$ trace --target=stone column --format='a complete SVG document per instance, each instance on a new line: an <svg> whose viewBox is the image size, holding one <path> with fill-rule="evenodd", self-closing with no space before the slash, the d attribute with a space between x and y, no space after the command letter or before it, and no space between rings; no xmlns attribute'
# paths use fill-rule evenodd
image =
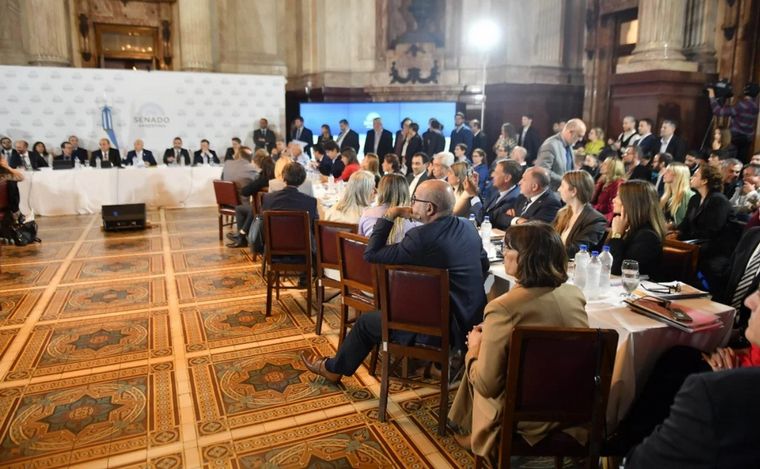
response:
<svg viewBox="0 0 760 469"><path fill-rule="evenodd" d="M213 71L212 38L211 9L211 0L179 0L178 4L180 25L179 29L181 56L181 71L194 71L209 72Z"/></svg>
<svg viewBox="0 0 760 469"><path fill-rule="evenodd" d="M533 32L536 36L535 48L531 65L557 67L562 66L562 38L564 30L563 23L563 1L557 0L534 0L533 4L538 10L538 14L537 18L538 22L537 27ZM522 32L530 37L526 30Z"/></svg>
<svg viewBox="0 0 760 469"><path fill-rule="evenodd" d="M691 72L697 71L698 67L696 63L688 61L683 53L687 0L640 0L638 15L638 41L633 53L627 60L621 60L617 67L617 73L627 73L657 70L686 71Z"/></svg>
<svg viewBox="0 0 760 469"><path fill-rule="evenodd" d="M21 2L22 36L27 55L28 63L32 65L59 66L70 66L71 62L69 34L67 30L68 15L66 9L66 3L62 1L32 0L25 0Z"/></svg>
<svg viewBox="0 0 760 469"><path fill-rule="evenodd" d="M718 0L688 0L686 25L685 56L698 64L701 71L707 73L715 73L717 69L717 61L715 45L715 34Z"/></svg>

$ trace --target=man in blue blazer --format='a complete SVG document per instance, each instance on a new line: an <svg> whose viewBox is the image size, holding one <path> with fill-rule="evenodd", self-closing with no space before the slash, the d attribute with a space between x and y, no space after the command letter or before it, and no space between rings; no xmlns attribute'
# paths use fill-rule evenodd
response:
<svg viewBox="0 0 760 469"><path fill-rule="evenodd" d="M455 116L455 127L451 133L449 152L453 153L457 144L462 143L466 145L467 149L466 154L468 158L471 158L471 154L473 147L473 139L474 137L472 132L465 124L465 115L461 112L457 112Z"/></svg>
<svg viewBox="0 0 760 469"><path fill-rule="evenodd" d="M382 119L379 117L373 119L373 128L367 132L364 148L364 154L373 153L377 154L381 162L387 153L393 153L393 136L391 132L383 128Z"/></svg>
<svg viewBox="0 0 760 469"><path fill-rule="evenodd" d="M125 164L127 165L144 166L157 166L157 163L152 153L148 150L144 150L144 143L140 138L134 141L134 149L128 152Z"/></svg>
<svg viewBox="0 0 760 469"><path fill-rule="evenodd" d="M207 139L202 139L200 143L200 150L195 151L193 159L193 165L200 165L208 163L209 164L220 164L220 161L215 151L209 148L210 144Z"/></svg>
<svg viewBox="0 0 760 469"><path fill-rule="evenodd" d="M482 314L486 301L483 285L489 264L476 228L466 220L452 215L455 199L452 189L447 182L439 180L428 180L419 185L411 207L392 207L377 221L364 254L364 259L371 263L386 264L404 264L447 269L449 274L450 302L450 330L452 346L460 350L466 349L465 340L467 332L482 321ZM361 315L333 358L301 356L308 370L336 383L345 375L353 375L369 352L381 342L381 312L372 312ZM422 221L423 225L410 230L399 244L386 244L397 217L412 218ZM394 333L391 338L394 342L403 343L424 342L427 338L421 335Z"/></svg>
<svg viewBox="0 0 760 469"><path fill-rule="evenodd" d="M298 116L293 120L293 125L288 142L295 140L305 142L306 144L303 148L303 152L311 158L311 148L313 145L313 134L311 130L305 127L303 117Z"/></svg>
<svg viewBox="0 0 760 469"><path fill-rule="evenodd" d="M495 163L495 167L491 177L492 183L490 195L484 200L477 196L477 186L465 182L465 188L471 197L470 204L470 214L474 214L479 225L487 215L493 227L504 230L509 227L512 217L507 215L507 211L514 208L520 194L518 183L520 182L522 175L522 166L515 160L500 160Z"/></svg>

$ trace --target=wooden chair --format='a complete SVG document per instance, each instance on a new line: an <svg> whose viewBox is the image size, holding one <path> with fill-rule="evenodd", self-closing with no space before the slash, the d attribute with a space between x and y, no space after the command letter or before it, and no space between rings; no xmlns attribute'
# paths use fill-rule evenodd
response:
<svg viewBox="0 0 760 469"><path fill-rule="evenodd" d="M338 252L338 232L356 233L359 225L324 221L318 221L315 225L316 251L316 269L317 309L316 334L321 335L324 311L325 293L325 287L340 289L340 262ZM341 292L326 300L330 301Z"/></svg>
<svg viewBox="0 0 760 469"><path fill-rule="evenodd" d="M234 183L230 181L214 180L213 182L216 202L218 206L218 219L219 239L223 241L223 227L235 225L235 207L240 204L239 195L236 187Z"/></svg>
<svg viewBox="0 0 760 469"><path fill-rule="evenodd" d="M677 280L696 285L699 256L699 245L688 243L673 239L665 238L663 245L663 260L659 277L666 281Z"/></svg>
<svg viewBox="0 0 760 469"><path fill-rule="evenodd" d="M354 323L360 314L365 312L378 311L380 307L376 292L376 282L374 266L364 260L363 255L367 245L368 238L355 234L343 232L338 232L338 255L340 275L340 292L342 300L340 319L339 346L341 345L346 334L348 326ZM353 320L348 317L349 308L354 308L358 314ZM373 357L371 370L374 375L376 361Z"/></svg>
<svg viewBox="0 0 760 469"><path fill-rule="evenodd" d="M615 330L539 327L517 327L512 333L506 382L506 400L501 427L498 468L510 468L510 456L555 456L555 467L562 467L562 457L586 458L586 468L597 468L603 441L608 396L617 348L618 334ZM529 445L517 431L517 422L558 422L558 427L533 446ZM589 429L588 444L582 445L559 429L577 426ZM483 467L484 459L476 456L475 467Z"/></svg>
<svg viewBox="0 0 760 469"><path fill-rule="evenodd" d="M252 211L253 215L261 214L261 209L264 196L269 193L268 187L263 187L260 191L255 194L257 195L253 198L253 202Z"/></svg>
<svg viewBox="0 0 760 469"><path fill-rule="evenodd" d="M379 414L379 420L385 422L391 364L391 355L398 360L405 358L413 358L437 363L441 366L439 415L438 434L444 437L446 429L449 383L449 282L447 270L412 266L378 265L378 271L382 326L381 354L383 354ZM422 334L440 339L440 347L401 344L391 341L392 331ZM396 379L406 383L429 385L428 383L403 377Z"/></svg>
<svg viewBox="0 0 760 469"><path fill-rule="evenodd" d="M309 213L305 211L268 211L263 212L264 222L264 260L266 274L267 292L266 316L271 316L272 289L275 288L278 301L280 288L287 289L295 289L299 287L281 287L280 282L280 274L287 273L303 273L307 279L307 314L311 315L312 301L312 284L310 280L312 273L312 250L310 220Z"/></svg>

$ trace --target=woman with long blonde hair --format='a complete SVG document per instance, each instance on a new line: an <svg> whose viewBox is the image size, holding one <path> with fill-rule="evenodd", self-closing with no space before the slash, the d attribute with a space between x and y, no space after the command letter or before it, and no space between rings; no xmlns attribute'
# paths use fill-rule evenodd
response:
<svg viewBox="0 0 760 469"><path fill-rule="evenodd" d="M399 174L387 174L381 178L377 191L377 206L371 207L364 210L358 224L358 233L363 236L369 237L373 231L376 221L383 216L388 209L392 207L405 207L411 205L411 198L409 192L409 187L405 177ZM388 244L394 244L400 242L404 235L412 228L420 224L417 222L413 222L405 218L399 217L394 221L394 225L388 237Z"/></svg>
<svg viewBox="0 0 760 469"><path fill-rule="evenodd" d="M374 176L375 180L375 188L378 185L381 177L380 170L380 163L378 155L374 153L366 153L362 161L361 166L362 170L370 172Z"/></svg>
<svg viewBox="0 0 760 469"><path fill-rule="evenodd" d="M620 186L625 181L625 168L621 159L616 157L609 157L605 159L600 168L600 176L595 188L594 194L590 202L595 210L602 214L609 222L612 218L614 213L613 208L613 200L616 196Z"/></svg>
<svg viewBox="0 0 760 469"><path fill-rule="evenodd" d="M593 193L594 186L593 180L588 172L581 170L575 170L564 173L558 192L566 205L558 212L554 221L554 227L565 246L568 255L571 259L579 249L580 245L585 244L592 249L599 244L605 232L607 222L603 215L594 209L589 202Z"/></svg>
<svg viewBox="0 0 760 469"><path fill-rule="evenodd" d="M357 224L364 210L371 204L375 191L374 175L366 171L358 171L351 176L343 194L338 202L327 210L324 218L328 221Z"/></svg>
<svg viewBox="0 0 760 469"><path fill-rule="evenodd" d="M663 176L663 181L665 188L664 193L660 200L660 206L667 222L669 230L675 229L684 219L689 202L694 193L691 189L690 184L691 175L688 166L682 163L674 162L669 165L664 171Z"/></svg>

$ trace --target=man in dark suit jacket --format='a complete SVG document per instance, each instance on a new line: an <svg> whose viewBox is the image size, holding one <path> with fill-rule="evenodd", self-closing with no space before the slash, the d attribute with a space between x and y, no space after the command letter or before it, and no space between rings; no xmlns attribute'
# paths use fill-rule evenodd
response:
<svg viewBox="0 0 760 469"><path fill-rule="evenodd" d="M660 140L652 133L653 123L651 119L646 118L639 120L638 131L641 137L634 146L641 148L644 155L651 157L660 152Z"/></svg>
<svg viewBox="0 0 760 469"><path fill-rule="evenodd" d="M331 175L335 178L339 178L345 168L345 166L342 160L338 146L334 141L327 141L324 145L324 154L318 165L318 171L323 175L328 177Z"/></svg>
<svg viewBox="0 0 760 469"><path fill-rule="evenodd" d="M386 154L393 152L393 136L391 132L383 128L382 121L380 117L373 118L373 128L367 132L364 149L364 154L373 153L377 154L380 160L382 161Z"/></svg>
<svg viewBox="0 0 760 469"><path fill-rule="evenodd" d="M694 374L688 377L676 396L668 418L647 438L629 453L625 467L633 469L644 468L695 467L753 468L760 467L760 447L757 443L757 423L760 419L760 408L757 404L757 391L760 387L760 369L751 367L732 370Z"/></svg>
<svg viewBox="0 0 760 469"><path fill-rule="evenodd" d="M21 168L28 170L37 170L42 167L49 167L48 162L37 153L34 151L28 151L28 142L24 140L17 140L15 143L16 153L11 155L11 157L8 161L10 167L14 169Z"/></svg>
<svg viewBox="0 0 760 469"><path fill-rule="evenodd" d="M107 138L101 138L99 141L99 149L92 152L90 159L90 167L97 167L97 161L100 160L102 165L103 162L110 162L112 167L121 167L122 163L120 154L118 150L110 147L110 140Z"/></svg>
<svg viewBox="0 0 760 469"><path fill-rule="evenodd" d="M451 339L453 348L465 350L465 336L473 327L482 321L482 312L486 302L483 283L489 264L478 233L474 226L466 220L452 215L455 200L452 189L445 181L429 180L421 184L417 191L416 202L410 207L394 207L389 209L384 216L377 221L364 254L365 261L380 264L404 264L447 269L449 276L450 295ZM381 342L381 321L379 312L370 312L361 315L333 358L313 358L302 355L304 362L309 370L335 382L345 375L353 375L369 352ZM397 217L419 219L424 224L407 232L401 243L388 245L388 237ZM401 343L424 342L427 337L410 334L394 333L391 338L394 342Z"/></svg>
<svg viewBox="0 0 760 469"><path fill-rule="evenodd" d="M268 120L265 118L261 118L259 123L261 128L254 130L253 135L253 140L255 149L265 148L269 154L275 146L276 138L275 133L268 129Z"/></svg>
<svg viewBox="0 0 760 469"><path fill-rule="evenodd" d="M533 121L533 114L524 114L521 119L522 123L522 127L519 132L517 138L518 145L526 149L527 154L525 160L527 165L532 166L536 159L538 150L541 144L541 141L537 131L532 125Z"/></svg>
<svg viewBox="0 0 760 469"><path fill-rule="evenodd" d="M219 164L221 163L215 151L209 148L210 144L207 139L203 139L200 143L200 150L194 151L193 165L200 165L208 163Z"/></svg>
<svg viewBox="0 0 760 469"><path fill-rule="evenodd" d="M521 179L523 170L520 164L513 160L501 160L496 162L491 177L492 183L490 195L484 200L477 196L477 185L465 184L465 188L471 197L470 204L470 214L475 215L477 222L481 225L486 215L494 227L505 230L510 226L512 216L506 214L509 210L514 208L520 194L518 183Z"/></svg>
<svg viewBox="0 0 760 469"><path fill-rule="evenodd" d="M642 180L652 182L652 169L643 162L644 154L644 149L640 147L628 146L623 156L623 162L625 166L628 180Z"/></svg>
<svg viewBox="0 0 760 469"><path fill-rule="evenodd" d="M156 166L157 163L151 151L144 149L144 143L141 139L137 139L134 143L134 149L128 152L125 164L138 166L141 165L148 166Z"/></svg>
<svg viewBox="0 0 760 469"><path fill-rule="evenodd" d="M442 132L442 124L436 119L431 117L430 121L429 128L422 136L423 140L423 150L427 155L432 156L445 150L445 138Z"/></svg>
<svg viewBox="0 0 760 469"><path fill-rule="evenodd" d="M719 295L716 295L716 301L724 304L733 306L737 311L734 324L735 334L735 340L739 346L747 346L747 342L743 335L748 323L751 312L744 304L745 299L760 287L760 272L757 265L751 262L758 258L754 255L760 243L760 227L754 227L745 232L733 251L726 271L720 282ZM738 287L742 283L742 288Z"/></svg>
<svg viewBox="0 0 760 469"><path fill-rule="evenodd" d="M293 127L288 142L295 140L306 142L306 144L303 148L304 153L311 157L311 148L313 145L313 134L311 130L304 127L303 117L297 116L293 122Z"/></svg>
<svg viewBox="0 0 760 469"><path fill-rule="evenodd" d="M87 164L90 156L88 151L86 149L79 147L79 143L77 135L70 135L68 141L72 144L73 148L73 155L79 159L81 164Z"/></svg>
<svg viewBox="0 0 760 469"><path fill-rule="evenodd" d="M663 145L666 149L664 151L672 155L674 160L678 162L684 162L687 150L687 146L685 141L673 133L676 131L676 124L670 120L664 120L661 126L660 134L661 138L660 142L660 147L655 154L662 151Z"/></svg>
<svg viewBox="0 0 760 469"><path fill-rule="evenodd" d="M451 133L449 151L453 153L457 144L462 143L466 145L468 150L467 149L466 155L471 159L471 152L473 148L473 133L465 124L465 115L461 112L457 112L455 116L455 127Z"/></svg>
<svg viewBox="0 0 760 469"><path fill-rule="evenodd" d="M12 140L8 137L2 137L0 140L0 153L6 160L6 161L10 162L12 158L17 158L18 154L17 150L12 147Z"/></svg>
<svg viewBox="0 0 760 469"><path fill-rule="evenodd" d="M398 155L401 162L402 162L406 165L407 171L411 166L412 156L423 150L423 143L422 138L418 135L419 127L417 123L414 122L409 125L406 141L401 146L401 153Z"/></svg>
<svg viewBox="0 0 760 469"><path fill-rule="evenodd" d="M242 143L240 137L233 137L231 140L231 144L232 146L227 148L225 155L225 161L234 159L234 155L239 149Z"/></svg>
<svg viewBox="0 0 760 469"><path fill-rule="evenodd" d="M472 119L470 122L470 127L473 133L473 150L478 148L484 151L488 152L488 146L486 134L482 131L480 123L477 119ZM470 151L470 156L472 153Z"/></svg>
<svg viewBox="0 0 760 469"><path fill-rule="evenodd" d="M407 170L406 178L409 185L409 192L410 196L414 196L417 189L421 183L429 179L430 177L428 173L428 165L429 159L427 154L423 152L418 152L412 156L411 170Z"/></svg>
<svg viewBox="0 0 760 469"><path fill-rule="evenodd" d="M335 139L335 141L338 145L341 152L349 148L353 148L358 154L360 147L358 134L349 127L349 122L345 119L341 119L339 122L340 131L339 135Z"/></svg>
<svg viewBox="0 0 760 469"><path fill-rule="evenodd" d="M173 140L173 148L167 148L163 156L163 162L167 165L179 165L183 162L187 167L191 164L189 151L182 147L182 139L176 136Z"/></svg>
<svg viewBox="0 0 760 469"><path fill-rule="evenodd" d="M520 183L520 196L515 204L515 208L507 211L507 215L512 217L508 220L510 225L520 224L534 220L550 223L554 220L558 211L561 207L562 203L557 194L549 188L550 182L549 174L544 168L533 167L526 170Z"/></svg>

